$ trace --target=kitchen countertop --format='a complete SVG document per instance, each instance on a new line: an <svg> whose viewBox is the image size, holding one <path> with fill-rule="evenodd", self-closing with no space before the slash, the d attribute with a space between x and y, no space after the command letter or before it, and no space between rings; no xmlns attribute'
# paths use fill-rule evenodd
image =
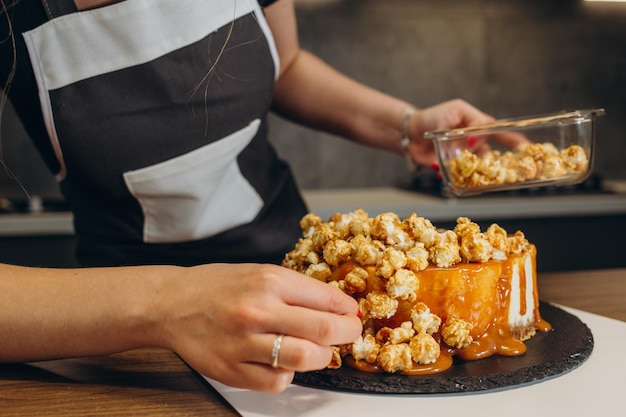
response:
<svg viewBox="0 0 626 417"><path fill-rule="evenodd" d="M527 195L489 195L459 198L449 197L445 198L392 187L335 189L303 190L303 196L311 211L325 219L338 212L345 213L361 208L371 215L392 211L404 218L413 212L434 222L453 221L461 215L477 221L483 219L553 217L573 216L626 215L626 181L607 182L607 186L612 192L584 195L578 194L525 196ZM6 214L0 215L0 236L49 235L62 235L73 234L72 215L67 212L44 212L40 213Z"/></svg>
<svg viewBox="0 0 626 417"><path fill-rule="evenodd" d="M73 220L73 215L69 212L44 212L40 213L22 213L0 214L0 237L21 236L60 235L74 235Z"/></svg>
<svg viewBox="0 0 626 417"><path fill-rule="evenodd" d="M446 198L389 187L389 188L318 190L309 190L304 192L304 197L312 211L324 219L338 212L348 212L361 208L372 215L391 210L404 218L413 212L434 222L455 220L459 216L469 217L473 220L505 218L509 219L560 216L576 216L626 214L626 193L602 193L586 195L577 194L528 196L524 195L488 195L458 198L450 197Z"/></svg>
<svg viewBox="0 0 626 417"><path fill-rule="evenodd" d="M206 383L203 378L191 370L174 353L159 349L140 349L103 357L63 360L26 364L4 364L0 366L0 409L3 416L135 416L266 416L357 415L363 417L374 415L395 415L393 407L389 408L389 401L395 404L392 396L351 395L294 386L283 394L275 395L228 389L216 384L235 404L235 408L228 403L213 386ZM621 375L626 371L624 359L620 355L626 327L626 269L539 274L538 281L540 295L543 300L555 302L580 310L570 310L588 324L594 334L595 346L590 358L579 367L564 375L545 381L504 391L458 395L396 396L398 408L409 407L413 412L397 415L413 415L417 410L427 412L434 407L441 413L488 416L497 415L526 416L529 412L549 415L587 416L591 412L605 416L621 415ZM354 407L361 408L359 413L350 412Z"/></svg>

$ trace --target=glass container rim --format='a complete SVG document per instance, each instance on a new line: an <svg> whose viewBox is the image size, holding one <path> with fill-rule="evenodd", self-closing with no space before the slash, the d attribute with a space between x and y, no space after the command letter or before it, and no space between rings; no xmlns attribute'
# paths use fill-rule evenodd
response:
<svg viewBox="0 0 626 417"><path fill-rule="evenodd" d="M432 140L449 140L472 135L478 135L504 131L509 130L521 130L536 127L552 126L590 121L605 114L604 108L596 108L594 109L576 110L530 116L514 118L501 119L489 124L444 130L436 131L429 131L424 133L424 138Z"/></svg>

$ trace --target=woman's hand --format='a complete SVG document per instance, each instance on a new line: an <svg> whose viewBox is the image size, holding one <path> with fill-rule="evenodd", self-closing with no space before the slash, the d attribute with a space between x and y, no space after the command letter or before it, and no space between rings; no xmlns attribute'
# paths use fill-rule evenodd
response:
<svg viewBox="0 0 626 417"><path fill-rule="evenodd" d="M361 320L357 317L358 306L355 300L329 285L282 267L256 264L238 265L214 264L187 268L182 276L171 277L161 292L164 297L161 311L162 323L160 334L163 346L175 351L193 368L202 374L232 386L270 392L281 392L292 381L295 371L310 371L324 368L330 363L332 351L330 346L353 342L362 332ZM277 368L271 367L271 355L274 342L279 334L285 334L279 354Z"/></svg>
<svg viewBox="0 0 626 417"><path fill-rule="evenodd" d="M274 265L247 264L243 265L215 264L192 267L156 266L63 269L51 268L33 268L0 264L0 362L25 362L86 356L106 355L132 349L156 346L172 350L198 372L232 386L270 392L283 391L292 380L295 372L322 369L331 362L331 345L350 343L357 339L362 330L356 301L336 288L291 270ZM276 368L271 367L272 348L279 334L285 334Z"/></svg>
<svg viewBox="0 0 626 417"><path fill-rule="evenodd" d="M422 166L436 167L437 161L433 141L424 138L424 133L428 131L436 131L489 124L495 121L493 117L482 112L468 103L460 99L455 99L427 108L415 111L410 120L409 133L411 139L409 150L414 161ZM523 134L512 132L502 132L491 135L494 140L507 147L512 149L521 144L529 141ZM480 154L490 149L486 136L475 137L470 149L476 154Z"/></svg>
<svg viewBox="0 0 626 417"><path fill-rule="evenodd" d="M495 120L492 116L488 115L466 102L460 99L449 100L431 107L416 110L410 119L409 132L409 136L411 140L409 147L410 154L414 161L420 165L430 167L437 163L436 154L434 148L433 140L424 139L424 133L428 131L436 131L491 123Z"/></svg>

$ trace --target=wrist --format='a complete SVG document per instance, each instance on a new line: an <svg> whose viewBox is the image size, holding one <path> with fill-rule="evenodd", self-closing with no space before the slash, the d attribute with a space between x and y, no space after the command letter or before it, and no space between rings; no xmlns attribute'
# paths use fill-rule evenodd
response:
<svg viewBox="0 0 626 417"><path fill-rule="evenodd" d="M410 171L414 171L418 168L411 154L410 146L411 142L411 125L410 120L417 110L414 106L408 105L403 112L401 128L402 135L401 140L401 146L404 159L408 170Z"/></svg>
<svg viewBox="0 0 626 417"><path fill-rule="evenodd" d="M135 278L135 284L130 286L129 290L135 293L126 299L126 321L128 325L126 329L130 336L130 343L139 347L158 347L169 348L169 338L166 331L168 320L172 314L170 307L173 295L172 284L172 278L177 276L175 269L180 268L173 266L143 266L136 269L138 273Z"/></svg>

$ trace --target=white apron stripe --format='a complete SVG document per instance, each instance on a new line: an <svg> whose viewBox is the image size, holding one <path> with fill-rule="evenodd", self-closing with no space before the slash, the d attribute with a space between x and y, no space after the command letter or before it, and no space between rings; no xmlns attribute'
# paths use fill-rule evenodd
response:
<svg viewBox="0 0 626 417"><path fill-rule="evenodd" d="M55 127L49 92L85 79L145 63L187 46L202 39L240 17L253 12L266 37L275 66L275 78L279 70L279 59L271 32L264 17L263 12L256 0L128 0L108 6L61 16L23 34L37 82L45 124L61 168L57 175L57 180L62 180L66 174L65 163Z"/></svg>
<svg viewBox="0 0 626 417"><path fill-rule="evenodd" d="M256 0L128 0L111 6L70 14L54 19L31 31L24 33L31 55L36 54L42 69L39 74L47 90L53 90L84 79L147 62L200 40L237 18L261 9Z"/></svg>

